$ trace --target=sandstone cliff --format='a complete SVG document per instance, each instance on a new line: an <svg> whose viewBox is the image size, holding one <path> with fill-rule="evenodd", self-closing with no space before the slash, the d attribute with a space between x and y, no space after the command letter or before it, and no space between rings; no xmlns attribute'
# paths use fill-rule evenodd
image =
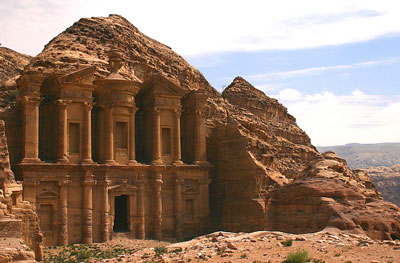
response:
<svg viewBox="0 0 400 263"><path fill-rule="evenodd" d="M371 167L360 169L370 175L371 179L378 189L382 194L385 200L393 203L400 207L400 164L390 167Z"/></svg>
<svg viewBox="0 0 400 263"><path fill-rule="evenodd" d="M7 146L7 140L5 134L5 126L4 121L0 121L0 239L0 262L11 262L19 260L42 260L42 234L41 234L37 215L34 211L34 207L28 202L22 200L22 185L15 181L13 173L10 169L9 158L9 154Z"/></svg>
<svg viewBox="0 0 400 263"><path fill-rule="evenodd" d="M2 109L8 108L15 102L16 88L16 80L21 74L24 68L29 62L31 58L30 56L19 53L10 49L4 47L0 47L0 105Z"/></svg>
<svg viewBox="0 0 400 263"><path fill-rule="evenodd" d="M83 18L48 43L43 51L30 61L22 78L36 73L38 81L50 72L68 72L83 66L96 65L96 76L106 75L106 53L112 46L123 50L125 65L121 71L125 77L144 81L155 72L168 76L183 88L204 90L208 96L207 103L207 149L208 159L214 167L211 176L211 222L213 228L235 231L250 231L264 229L270 229L294 232L305 232L316 231L328 226L333 226L356 231L364 231L374 237L391 239L399 236L399 212L397 207L387 205L364 174L352 173L345 162L328 154L322 157L311 143L309 138L296 124L295 118L289 114L284 106L255 88L242 78L238 77L220 94L210 85L201 73L168 47L146 36L125 19L117 15L110 15L109 17ZM20 155L17 139L13 138L14 133L9 132L11 153L15 156ZM382 217L373 217L378 211L382 211ZM322 217L317 218L314 213Z"/></svg>

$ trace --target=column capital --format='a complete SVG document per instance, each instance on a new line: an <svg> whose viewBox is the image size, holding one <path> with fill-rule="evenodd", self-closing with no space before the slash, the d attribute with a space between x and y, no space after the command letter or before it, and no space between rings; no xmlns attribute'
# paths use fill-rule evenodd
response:
<svg viewBox="0 0 400 263"><path fill-rule="evenodd" d="M97 180L93 180L93 178L85 178L83 182L84 186L93 186L97 184Z"/></svg>
<svg viewBox="0 0 400 263"><path fill-rule="evenodd" d="M158 185L162 185L163 183L162 177L162 173L160 172L156 172L155 175L155 183Z"/></svg>
<svg viewBox="0 0 400 263"><path fill-rule="evenodd" d="M84 109L88 111L92 110L94 103L92 102L83 102Z"/></svg>
<svg viewBox="0 0 400 263"><path fill-rule="evenodd" d="M71 184L71 180L67 179L62 179L58 181L58 185L61 187L70 185Z"/></svg>
<svg viewBox="0 0 400 263"><path fill-rule="evenodd" d="M67 106L70 102L71 104L72 100L59 99L55 101L56 104L60 106Z"/></svg>
<svg viewBox="0 0 400 263"><path fill-rule="evenodd" d="M35 106L38 106L43 99L44 98L37 97L21 96L18 100L25 105L27 104L31 104Z"/></svg>
<svg viewBox="0 0 400 263"><path fill-rule="evenodd" d="M182 178L176 178L175 183L178 185L182 185L184 183L184 179Z"/></svg>
<svg viewBox="0 0 400 263"><path fill-rule="evenodd" d="M111 186L112 182L113 181L109 180L105 179L106 180L98 181L97 180L98 185L107 186L107 187Z"/></svg>
<svg viewBox="0 0 400 263"><path fill-rule="evenodd" d="M180 109L174 109L173 111L175 116L179 116L179 118L182 112L182 110Z"/></svg>
<svg viewBox="0 0 400 263"><path fill-rule="evenodd" d="M131 107L131 114L135 114L139 108L134 105Z"/></svg>

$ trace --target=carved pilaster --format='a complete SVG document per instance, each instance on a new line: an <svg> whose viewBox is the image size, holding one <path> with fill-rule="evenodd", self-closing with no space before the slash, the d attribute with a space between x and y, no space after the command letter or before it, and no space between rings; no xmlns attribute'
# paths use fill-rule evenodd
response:
<svg viewBox="0 0 400 263"><path fill-rule="evenodd" d="M68 178L64 178L66 179L63 179L58 182L59 188L59 241L59 245L68 245L68 186L71 182Z"/></svg>
<svg viewBox="0 0 400 263"><path fill-rule="evenodd" d="M180 178L176 178L175 183L175 234L177 239L181 239L182 237L182 230L183 232L182 225L182 215L183 211L182 196L182 186L184 182L184 179Z"/></svg>
<svg viewBox="0 0 400 263"><path fill-rule="evenodd" d="M110 232L109 203L109 189L108 189L111 184L111 181L107 180L98 183L102 185L102 194L103 198L102 203L102 234L103 232L102 241L105 242L109 240L110 240Z"/></svg>
<svg viewBox="0 0 400 263"><path fill-rule="evenodd" d="M94 176L90 174L89 176L85 176L84 180L83 181L83 243L87 244L91 244L93 241L92 227L93 223L92 217L93 204L92 195L93 191L93 187L96 183L96 180L93 180Z"/></svg>
<svg viewBox="0 0 400 263"><path fill-rule="evenodd" d="M132 238L138 238L137 233L137 224L138 219L137 212L137 189L135 186L132 191L132 195L130 195L130 219L129 217L130 222L129 223L131 235Z"/></svg>
<svg viewBox="0 0 400 263"><path fill-rule="evenodd" d="M38 179L34 178L24 178L23 183L23 195L24 201L29 201L31 204L34 210L36 210L36 198L37 190L36 192L37 187L40 183L40 181Z"/></svg>
<svg viewBox="0 0 400 263"><path fill-rule="evenodd" d="M155 180L154 185L155 189L155 210L154 219L155 223L154 228L155 237L158 241L162 239L162 197L161 193L163 181L162 180L162 173L157 171L155 175Z"/></svg>
<svg viewBox="0 0 400 263"><path fill-rule="evenodd" d="M138 227L138 238L144 240L145 238L145 209L144 205L145 193L143 176L141 175L138 181L138 199L137 197L138 204L138 222L139 220Z"/></svg>

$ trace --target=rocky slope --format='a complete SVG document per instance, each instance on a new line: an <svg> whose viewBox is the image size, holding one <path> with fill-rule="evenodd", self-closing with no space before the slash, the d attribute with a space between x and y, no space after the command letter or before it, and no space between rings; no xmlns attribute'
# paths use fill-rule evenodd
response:
<svg viewBox="0 0 400 263"><path fill-rule="evenodd" d="M349 165L352 169L356 169L370 167L384 166L389 167L400 163L400 143L387 143L365 144L352 143L352 144L341 145L339 146L335 146L317 147L321 152L328 151L328 150L333 151L341 157L348 161Z"/></svg>
<svg viewBox="0 0 400 263"><path fill-rule="evenodd" d="M31 58L30 56L22 54L5 47L0 47L0 105L2 109L8 108L15 102L16 88L16 80L20 75L24 68L29 62Z"/></svg>
<svg viewBox="0 0 400 263"><path fill-rule="evenodd" d="M146 36L124 18L115 14L108 17L83 18L49 42L41 53L31 60L24 74L34 72L43 78L50 72L65 72L74 70L83 65L93 65L97 67L96 76L106 75L106 53L112 46L123 50L125 65L120 72L127 78L138 78L143 81L156 72L172 79L183 88L204 90L208 96L207 103L207 149L208 159L214 167L211 173L212 182L210 188L211 221L213 229L223 229L231 231L250 231L264 229L270 229L301 233L319 230L327 226L333 226L358 232L364 232L375 238L394 238L399 236L399 209L383 201L365 174L352 173L344 161L331 154L322 156L310 142L309 137L296 125L295 118L288 114L285 107L256 89L242 78L238 77L220 94L208 83L201 73L168 47ZM320 214L321 218L314 217L314 213Z"/></svg>
<svg viewBox="0 0 400 263"><path fill-rule="evenodd" d="M397 205L400 206L400 164L390 167L371 167L360 169L366 172L370 175L371 179L377 188L383 195L384 199Z"/></svg>

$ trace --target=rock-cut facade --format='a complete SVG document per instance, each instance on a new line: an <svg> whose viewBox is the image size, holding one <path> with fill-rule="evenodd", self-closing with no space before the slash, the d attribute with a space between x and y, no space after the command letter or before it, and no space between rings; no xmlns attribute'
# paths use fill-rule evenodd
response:
<svg viewBox="0 0 400 263"><path fill-rule="evenodd" d="M119 70L122 65L122 56L119 50L113 48L109 53L108 75L102 78L95 78L96 66L87 67L71 72L44 74L37 72L25 72L18 81L17 107L22 121L23 141L22 160L17 164L18 176L23 179L24 199L34 205L38 216L45 246L62 245L81 243L104 242L121 233L131 238L185 238L206 230L209 211L209 164L206 159L205 95L199 91L194 91L160 74L154 74L144 81L137 79L129 80L120 75Z"/></svg>

